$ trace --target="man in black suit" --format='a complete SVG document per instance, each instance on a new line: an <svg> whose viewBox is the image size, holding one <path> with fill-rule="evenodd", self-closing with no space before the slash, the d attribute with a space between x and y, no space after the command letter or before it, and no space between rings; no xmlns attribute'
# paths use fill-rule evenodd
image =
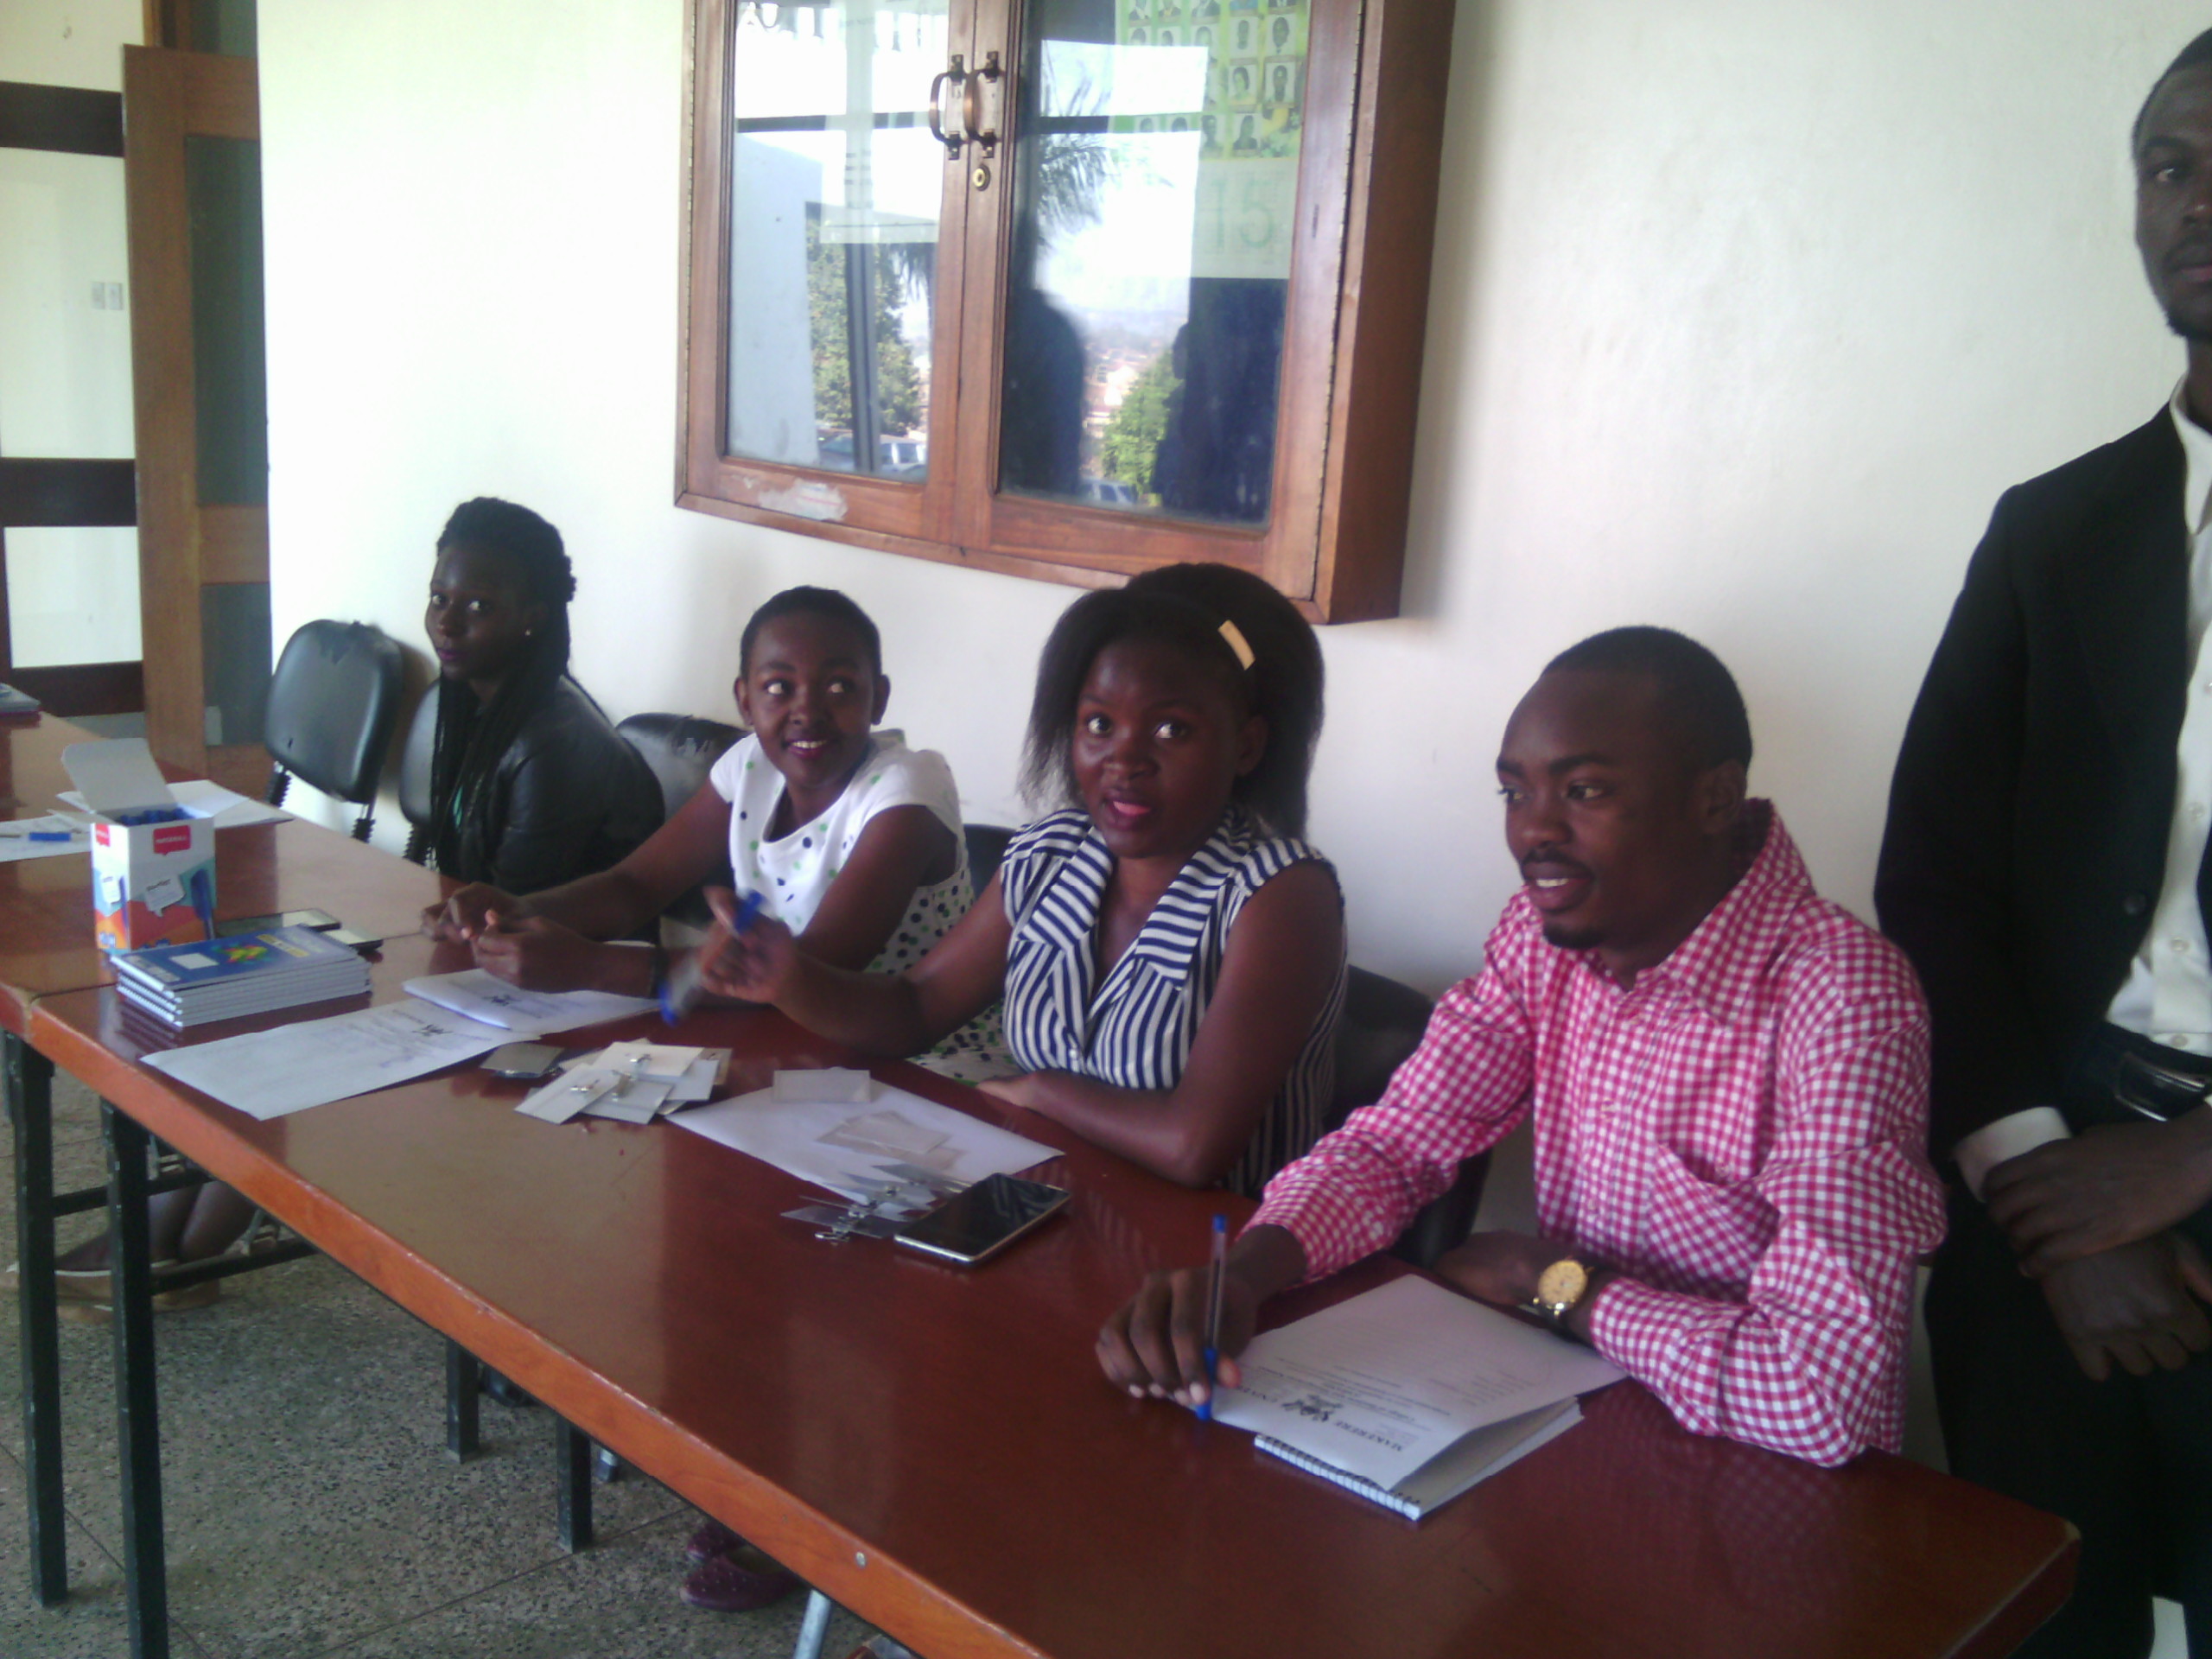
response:
<svg viewBox="0 0 2212 1659"><path fill-rule="evenodd" d="M1919 968L1934 1014L1933 1153L1952 1174L1951 1234L1939 1255L1926 1304L1940 1408L1953 1471L2067 1516L2084 1535L2075 1596L2022 1653L2140 1657L2151 1646L2152 1593L2182 1600L2196 1659L2212 1659L2212 1364L2206 1248L2212 1241L2212 963L2204 916L2212 901L2212 651L2202 650L2212 597L2212 31L2192 42L2154 86L2134 128L2139 244L2153 294L2188 347L2188 371L2169 408L2131 435L2005 493L1974 558L1913 713L1898 763L1875 894L1884 925Z"/></svg>

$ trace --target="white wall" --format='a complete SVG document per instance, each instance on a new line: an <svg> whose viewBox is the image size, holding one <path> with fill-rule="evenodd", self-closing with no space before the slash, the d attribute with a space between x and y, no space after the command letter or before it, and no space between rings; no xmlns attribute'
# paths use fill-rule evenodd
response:
<svg viewBox="0 0 2212 1659"><path fill-rule="evenodd" d="M2133 426L2158 408L2181 361L2145 293L2130 243L2125 128L2158 68L2208 16L2178 0L2083 5L2018 0L1461 0L1403 620L1325 631L1332 711L1318 766L1314 836L1340 862L1359 960L1434 988L1467 969L1510 885L1487 765L1505 715L1548 655L1602 626L1657 620L1704 638L1743 678L1760 747L1754 783L1779 798L1826 890L1864 912L1896 737L1970 549L1999 490ZM578 671L617 714L658 707L726 715L737 629L752 604L799 579L848 588L884 622L896 721L950 756L976 816L1009 818L1028 659L1072 590L839 547L675 510L672 486L685 9L680 0L386 0L374 7L264 0L261 10L276 613L279 637L310 616L362 617L416 642L433 537L455 500L487 491L534 505L561 525L579 560Z"/></svg>

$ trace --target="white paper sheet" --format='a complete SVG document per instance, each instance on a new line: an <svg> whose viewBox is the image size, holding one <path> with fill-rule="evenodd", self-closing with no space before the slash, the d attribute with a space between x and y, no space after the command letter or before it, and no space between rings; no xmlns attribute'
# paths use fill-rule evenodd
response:
<svg viewBox="0 0 2212 1659"><path fill-rule="evenodd" d="M522 1035L542 1035L601 1023L655 1009L654 1001L594 991L550 993L522 990L478 968L451 974L411 979L402 987L408 994L465 1016Z"/></svg>
<svg viewBox="0 0 2212 1659"><path fill-rule="evenodd" d="M367 1009L148 1055L145 1064L263 1121L384 1088L478 1056L512 1040L510 1033L410 998Z"/></svg>
<svg viewBox="0 0 2212 1659"><path fill-rule="evenodd" d="M81 821L75 822L58 813L0 823L0 863L86 852L91 846L89 832ZM35 841L29 838L30 831L56 832L68 830L70 838L67 842Z"/></svg>
<svg viewBox="0 0 2212 1659"><path fill-rule="evenodd" d="M1624 1373L1592 1351L1454 1293L1431 1281L1409 1275L1257 1338L1239 1357L1244 1386L1217 1392L1214 1421L1272 1437L1382 1487L1392 1487L1468 1432L1620 1380Z"/></svg>
<svg viewBox="0 0 2212 1659"><path fill-rule="evenodd" d="M1013 1173L1058 1155L1053 1149L906 1090L879 1084L874 1099L864 1103L777 1102L768 1089L675 1116L671 1121L849 1198L861 1198L882 1186L886 1162L918 1160L886 1148L891 1140L929 1146L926 1166L968 1183L997 1173Z"/></svg>

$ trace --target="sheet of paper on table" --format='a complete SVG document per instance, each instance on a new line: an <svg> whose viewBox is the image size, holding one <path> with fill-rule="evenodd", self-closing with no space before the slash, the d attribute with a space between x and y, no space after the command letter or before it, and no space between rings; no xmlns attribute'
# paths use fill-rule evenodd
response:
<svg viewBox="0 0 2212 1659"><path fill-rule="evenodd" d="M77 814L50 814L45 816L0 823L0 863L86 852L91 845L87 819ZM64 836L67 838L60 840L33 838Z"/></svg>
<svg viewBox="0 0 2212 1659"><path fill-rule="evenodd" d="M192 817L212 819L217 830L289 821L295 815L282 809L252 799L207 779L178 781L168 787L176 803ZM58 796L64 804L80 810L84 808L83 798L74 791Z"/></svg>
<svg viewBox="0 0 2212 1659"><path fill-rule="evenodd" d="M402 987L410 995L459 1014L521 1035L543 1035L628 1017L657 1008L655 1001L595 991L551 993L522 990L479 968L450 974L414 978Z"/></svg>
<svg viewBox="0 0 2212 1659"><path fill-rule="evenodd" d="M411 998L370 1008L149 1054L143 1063L257 1118L264 1120L385 1088L478 1056L512 1040L512 1033Z"/></svg>
<svg viewBox="0 0 2212 1659"><path fill-rule="evenodd" d="M1244 1385L1217 1393L1213 1420L1281 1441L1378 1486L1390 1488L1470 1432L1612 1383L1624 1374L1596 1352L1418 1277L1409 1275L1258 1337L1238 1358Z"/></svg>
<svg viewBox="0 0 2212 1659"><path fill-rule="evenodd" d="M993 1173L1013 1173L1058 1155L1056 1150L908 1091L878 1084L874 1098L864 1103L777 1101L772 1088L675 1116L673 1122L850 1199L862 1198L884 1185L884 1165L902 1162L969 1183Z"/></svg>

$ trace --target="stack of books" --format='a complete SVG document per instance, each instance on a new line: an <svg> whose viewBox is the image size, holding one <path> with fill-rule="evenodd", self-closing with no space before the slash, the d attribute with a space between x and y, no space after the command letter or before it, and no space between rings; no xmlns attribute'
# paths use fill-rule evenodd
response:
<svg viewBox="0 0 2212 1659"><path fill-rule="evenodd" d="M173 1026L188 1027L366 993L370 988L370 966L355 950L305 926L289 926L197 943L160 946L116 956L118 988L125 999Z"/></svg>

